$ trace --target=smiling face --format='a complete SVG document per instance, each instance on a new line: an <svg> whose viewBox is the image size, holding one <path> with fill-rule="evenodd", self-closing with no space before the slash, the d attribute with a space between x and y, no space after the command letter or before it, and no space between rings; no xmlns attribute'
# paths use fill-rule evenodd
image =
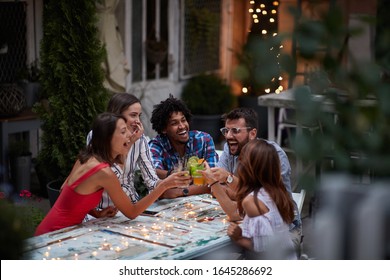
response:
<svg viewBox="0 0 390 280"><path fill-rule="evenodd" d="M130 145L130 133L128 129L127 125L124 120L120 118L116 123L116 127L111 140L112 157L115 158L119 155L126 155L128 152L131 146Z"/></svg>
<svg viewBox="0 0 390 280"><path fill-rule="evenodd" d="M136 125L140 125L141 121L140 120L142 113L142 108L140 103L135 103L131 105L120 114L127 119L126 123L130 131L133 132L137 129L138 129L138 126Z"/></svg>
<svg viewBox="0 0 390 280"><path fill-rule="evenodd" d="M225 138L229 147L229 150L230 154L235 155L239 155L241 151L242 147L250 141L256 138L257 130L255 129L246 129L247 125L244 118L240 118L238 119L230 120L226 120L225 127L229 129L230 129L225 136ZM236 134L232 132L231 128L240 128L240 132Z"/></svg>
<svg viewBox="0 0 390 280"><path fill-rule="evenodd" d="M185 116L184 116L182 112L173 112L170 117L167 126L163 132L164 133L165 133L172 144L177 143L183 144L187 143L189 139L189 135L188 133L189 129L189 125L187 120Z"/></svg>

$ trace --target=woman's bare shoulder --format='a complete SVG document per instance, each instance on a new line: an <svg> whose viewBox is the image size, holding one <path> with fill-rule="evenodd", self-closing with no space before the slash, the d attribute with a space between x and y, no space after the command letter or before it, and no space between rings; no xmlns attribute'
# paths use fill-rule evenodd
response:
<svg viewBox="0 0 390 280"><path fill-rule="evenodd" d="M265 204L259 199L251 194L245 197L242 203L243 208L246 214L250 217L255 217L267 213L269 210ZM255 200L257 201L257 205L256 204ZM258 204L259 207L257 207Z"/></svg>
<svg viewBox="0 0 390 280"><path fill-rule="evenodd" d="M110 180L114 178L117 180L118 180L118 179L114 172L112 171L111 166L107 165L109 166L103 167L105 168L100 169L99 176L102 179L108 179Z"/></svg>

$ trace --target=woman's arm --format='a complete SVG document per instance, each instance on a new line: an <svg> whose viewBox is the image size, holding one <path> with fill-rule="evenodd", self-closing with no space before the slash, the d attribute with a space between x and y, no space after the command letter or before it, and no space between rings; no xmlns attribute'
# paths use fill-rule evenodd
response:
<svg viewBox="0 0 390 280"><path fill-rule="evenodd" d="M227 234L235 243L244 248L248 250L253 250L253 244L251 239L247 238L242 236L242 230L239 225L235 223L231 223L228 228L227 230Z"/></svg>
<svg viewBox="0 0 390 280"><path fill-rule="evenodd" d="M242 220L242 217L239 215L237 207L237 203L235 201L231 200L226 191L225 187L219 183L217 183L212 186L211 187L211 193L215 196L219 203L221 207L227 215L229 219L230 222Z"/></svg>
<svg viewBox="0 0 390 280"><path fill-rule="evenodd" d="M170 189L166 191L162 194L160 198L167 199L171 199L179 197L195 195L202 194L209 194L211 189L206 186L202 186L190 185L186 188L188 189L188 193L185 195L184 196L183 188L176 188Z"/></svg>
<svg viewBox="0 0 390 280"><path fill-rule="evenodd" d="M117 214L118 210L117 208L112 206L109 206L101 210L95 209L97 208L90 210L90 212L88 214L96 218L110 217L114 217Z"/></svg>
<svg viewBox="0 0 390 280"><path fill-rule="evenodd" d="M190 176L183 176L186 172L179 172L171 175L171 180L162 182L152 191L138 202L133 204L128 196L124 192L121 187L119 182L114 173L108 174L105 177L101 182L111 199L114 203L117 208L127 217L133 220L160 197L162 193L168 189L177 187L189 184L190 180Z"/></svg>

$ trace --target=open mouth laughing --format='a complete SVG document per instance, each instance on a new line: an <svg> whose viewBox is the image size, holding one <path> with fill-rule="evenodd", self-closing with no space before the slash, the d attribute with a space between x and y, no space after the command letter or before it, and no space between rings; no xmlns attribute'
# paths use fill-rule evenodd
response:
<svg viewBox="0 0 390 280"><path fill-rule="evenodd" d="M227 142L229 146L230 153L233 154L233 155L237 153L239 146L239 145L237 141L228 140L230 141L227 141Z"/></svg>
<svg viewBox="0 0 390 280"><path fill-rule="evenodd" d="M186 131L188 130L185 130L181 131L177 133L178 135L184 137L182 136L186 136L188 132Z"/></svg>
<svg viewBox="0 0 390 280"><path fill-rule="evenodd" d="M129 139L128 141L126 141L123 145L124 147L128 149L129 147L130 149L130 145L131 143Z"/></svg>

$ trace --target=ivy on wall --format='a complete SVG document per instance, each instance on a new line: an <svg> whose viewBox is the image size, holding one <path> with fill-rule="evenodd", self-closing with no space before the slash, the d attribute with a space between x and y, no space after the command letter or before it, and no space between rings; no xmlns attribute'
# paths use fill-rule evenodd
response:
<svg viewBox="0 0 390 280"><path fill-rule="evenodd" d="M98 31L96 26L97 18L95 4L97 0L76 0L62 1L50 0L45 2L44 7L43 26L44 34L41 46L41 73L40 80L42 87L42 96L44 100L34 108L43 122L42 127L43 132L42 141L43 147L38 156L38 163L43 165L48 181L60 177L65 178L71 170L79 150L85 146L85 139L94 118L97 114L105 110L108 95L103 86L104 75L101 66L105 56L105 51L98 37Z"/></svg>
<svg viewBox="0 0 390 280"><path fill-rule="evenodd" d="M220 40L221 12L221 0L215 0L205 1L185 0L185 30L184 34L185 56L186 63L185 64L184 74L189 75L197 74L208 71L218 70L219 66Z"/></svg>

